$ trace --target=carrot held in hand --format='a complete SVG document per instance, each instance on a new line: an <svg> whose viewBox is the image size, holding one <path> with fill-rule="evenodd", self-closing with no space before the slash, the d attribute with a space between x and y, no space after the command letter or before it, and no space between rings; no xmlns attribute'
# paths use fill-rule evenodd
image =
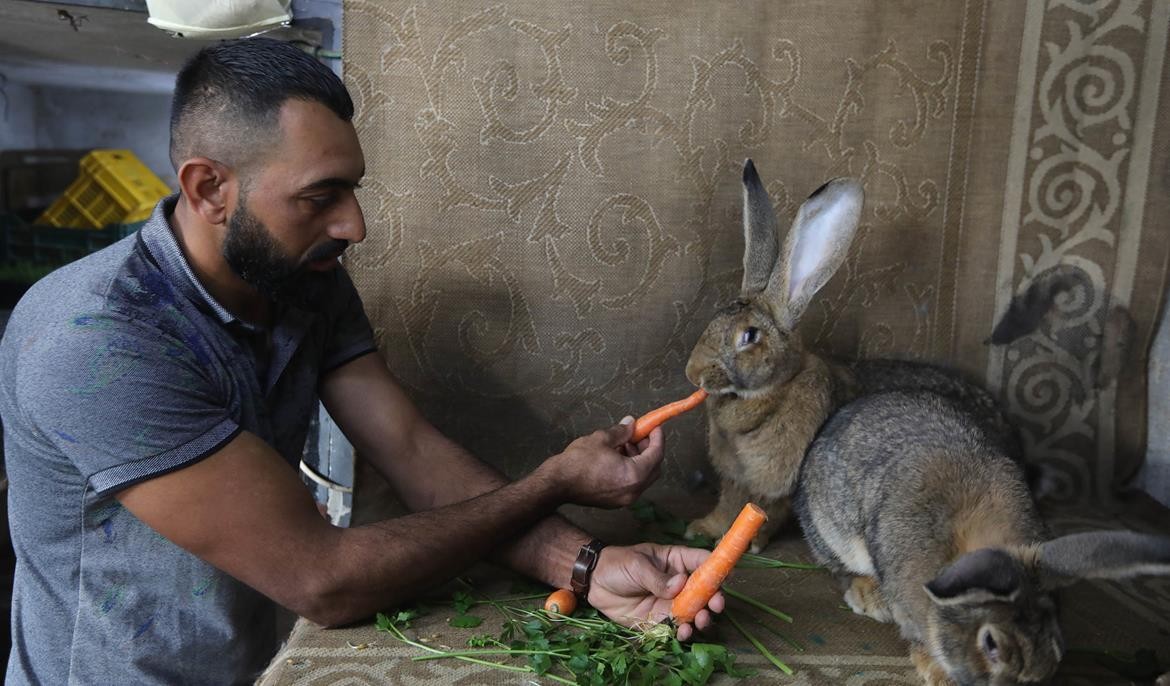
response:
<svg viewBox="0 0 1170 686"><path fill-rule="evenodd" d="M549 612L553 612L565 615L571 615L576 608L577 600L575 595L569 589L557 589L549 595L544 604L544 609Z"/></svg>
<svg viewBox="0 0 1170 686"><path fill-rule="evenodd" d="M635 421L633 434L630 440L631 443L636 443L646 438L652 430L668 420L695 408L705 400L708 394L705 390L699 389L686 398L668 404L647 413Z"/></svg>
<svg viewBox="0 0 1170 686"><path fill-rule="evenodd" d="M692 622L699 611L703 609L718 590L749 546L753 538L767 519L765 512L758 506L749 502L744 507L730 528L717 545L710 556L690 575L684 587L672 601L672 618L679 624Z"/></svg>

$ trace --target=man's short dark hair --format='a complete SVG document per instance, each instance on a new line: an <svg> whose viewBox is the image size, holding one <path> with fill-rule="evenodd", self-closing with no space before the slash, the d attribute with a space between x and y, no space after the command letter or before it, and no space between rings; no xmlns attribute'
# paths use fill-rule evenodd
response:
<svg viewBox="0 0 1170 686"><path fill-rule="evenodd" d="M290 99L320 102L347 122L353 117L353 103L343 83L329 68L301 49L289 43L265 38L253 38L226 42L204 48L190 58L177 75L170 121L170 156L176 172L186 160L196 156L205 156L235 167L244 166L273 144L280 130L277 125L280 108Z"/></svg>

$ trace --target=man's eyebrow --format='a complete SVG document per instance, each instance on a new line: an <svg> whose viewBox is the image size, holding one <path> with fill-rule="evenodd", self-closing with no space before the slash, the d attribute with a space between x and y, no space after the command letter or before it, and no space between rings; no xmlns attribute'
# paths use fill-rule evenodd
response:
<svg viewBox="0 0 1170 686"><path fill-rule="evenodd" d="M361 184L357 181L339 177L327 177L313 182L299 189L299 192L313 191L338 188L345 190L356 188ZM362 177L365 177L363 172Z"/></svg>

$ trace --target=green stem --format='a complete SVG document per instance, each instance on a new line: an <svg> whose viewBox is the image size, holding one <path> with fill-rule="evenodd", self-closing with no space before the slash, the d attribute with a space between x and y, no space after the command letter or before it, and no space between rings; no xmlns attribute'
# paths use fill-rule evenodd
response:
<svg viewBox="0 0 1170 686"><path fill-rule="evenodd" d="M793 674L793 670L788 666L773 655L766 647L740 624L731 613L723 612L724 615L741 634L746 639L770 662L784 673L790 676Z"/></svg>
<svg viewBox="0 0 1170 686"><path fill-rule="evenodd" d="M548 593L534 593L532 594L494 599L488 598L473 600L473 604L484 604L499 605L503 603L546 598ZM475 594L476 590L474 586L463 577L456 577L456 582L463 586L469 594Z"/></svg>
<svg viewBox="0 0 1170 686"><path fill-rule="evenodd" d="M509 671L535 674L534 670L529 667L520 667L493 662L455 653L448 653L409 639L392 623L389 627L398 640L417 648L435 654L433 659L445 658L449 657L481 665L487 667ZM549 673L542 675L558 682L573 686L577 683Z"/></svg>
<svg viewBox="0 0 1170 686"><path fill-rule="evenodd" d="M480 600L475 600L473 604L492 604L512 602L546 598L548 594L531 594L531 595L508 597L495 600L488 599Z"/></svg>
<svg viewBox="0 0 1170 686"><path fill-rule="evenodd" d="M761 602L732 589L724 584L722 591L731 597L737 599L788 623L793 623L792 617Z"/></svg>
<svg viewBox="0 0 1170 686"><path fill-rule="evenodd" d="M757 619L753 618L753 622L779 638L799 652L805 652L805 649L803 645L776 629Z"/></svg>
<svg viewBox="0 0 1170 686"><path fill-rule="evenodd" d="M600 630L618 634L628 638L636 636L636 632L610 621L601 619L586 619L557 614L555 615L557 623L594 631ZM548 617L553 613L548 613L542 610L538 612L536 611L516 609L516 615L538 619L547 626L552 624Z"/></svg>
<svg viewBox="0 0 1170 686"><path fill-rule="evenodd" d="M803 570L819 570L824 568L818 565L801 563L792 563L751 553L745 553L741 558L742 561L758 564L762 567L771 568L785 568Z"/></svg>
<svg viewBox="0 0 1170 686"><path fill-rule="evenodd" d="M514 623L515 619L511 617L505 606L499 601L490 598L486 598L482 600L476 600L472 600L477 604L484 603L488 604L498 611L504 618L505 622L510 623ZM469 595L475 594L476 590L468 581L461 577L457 577L456 581L466 589Z"/></svg>
<svg viewBox="0 0 1170 686"><path fill-rule="evenodd" d="M525 655L540 654L558 657L568 657L570 654L564 651L532 650L504 648L500 649L470 650L465 651L443 652L436 654L421 656L416 656L411 659L414 661L424 661L445 658L484 655L496 655L500 654L513 655Z"/></svg>

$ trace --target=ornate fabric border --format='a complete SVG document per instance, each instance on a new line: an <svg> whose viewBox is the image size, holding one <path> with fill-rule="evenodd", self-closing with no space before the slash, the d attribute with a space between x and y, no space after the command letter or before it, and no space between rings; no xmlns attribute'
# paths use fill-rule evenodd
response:
<svg viewBox="0 0 1170 686"><path fill-rule="evenodd" d="M1112 374L1124 353L1126 331L1130 326L1127 309L1133 289L1150 167L1150 154L1166 49L1170 4L1129 0L1087 2L1051 0L1046 4L1028 2L1021 51L1012 140L1006 175L995 310L1003 314L1014 296L1025 292L1037 276L1057 267L1075 274L1076 286L1056 299L1056 311L1038 331L990 354L987 381L1007 399L1010 411L1020 420L1029 457L1052 468L1058 480L1058 497L1065 500L1109 499L1115 476L1116 374Z"/></svg>

